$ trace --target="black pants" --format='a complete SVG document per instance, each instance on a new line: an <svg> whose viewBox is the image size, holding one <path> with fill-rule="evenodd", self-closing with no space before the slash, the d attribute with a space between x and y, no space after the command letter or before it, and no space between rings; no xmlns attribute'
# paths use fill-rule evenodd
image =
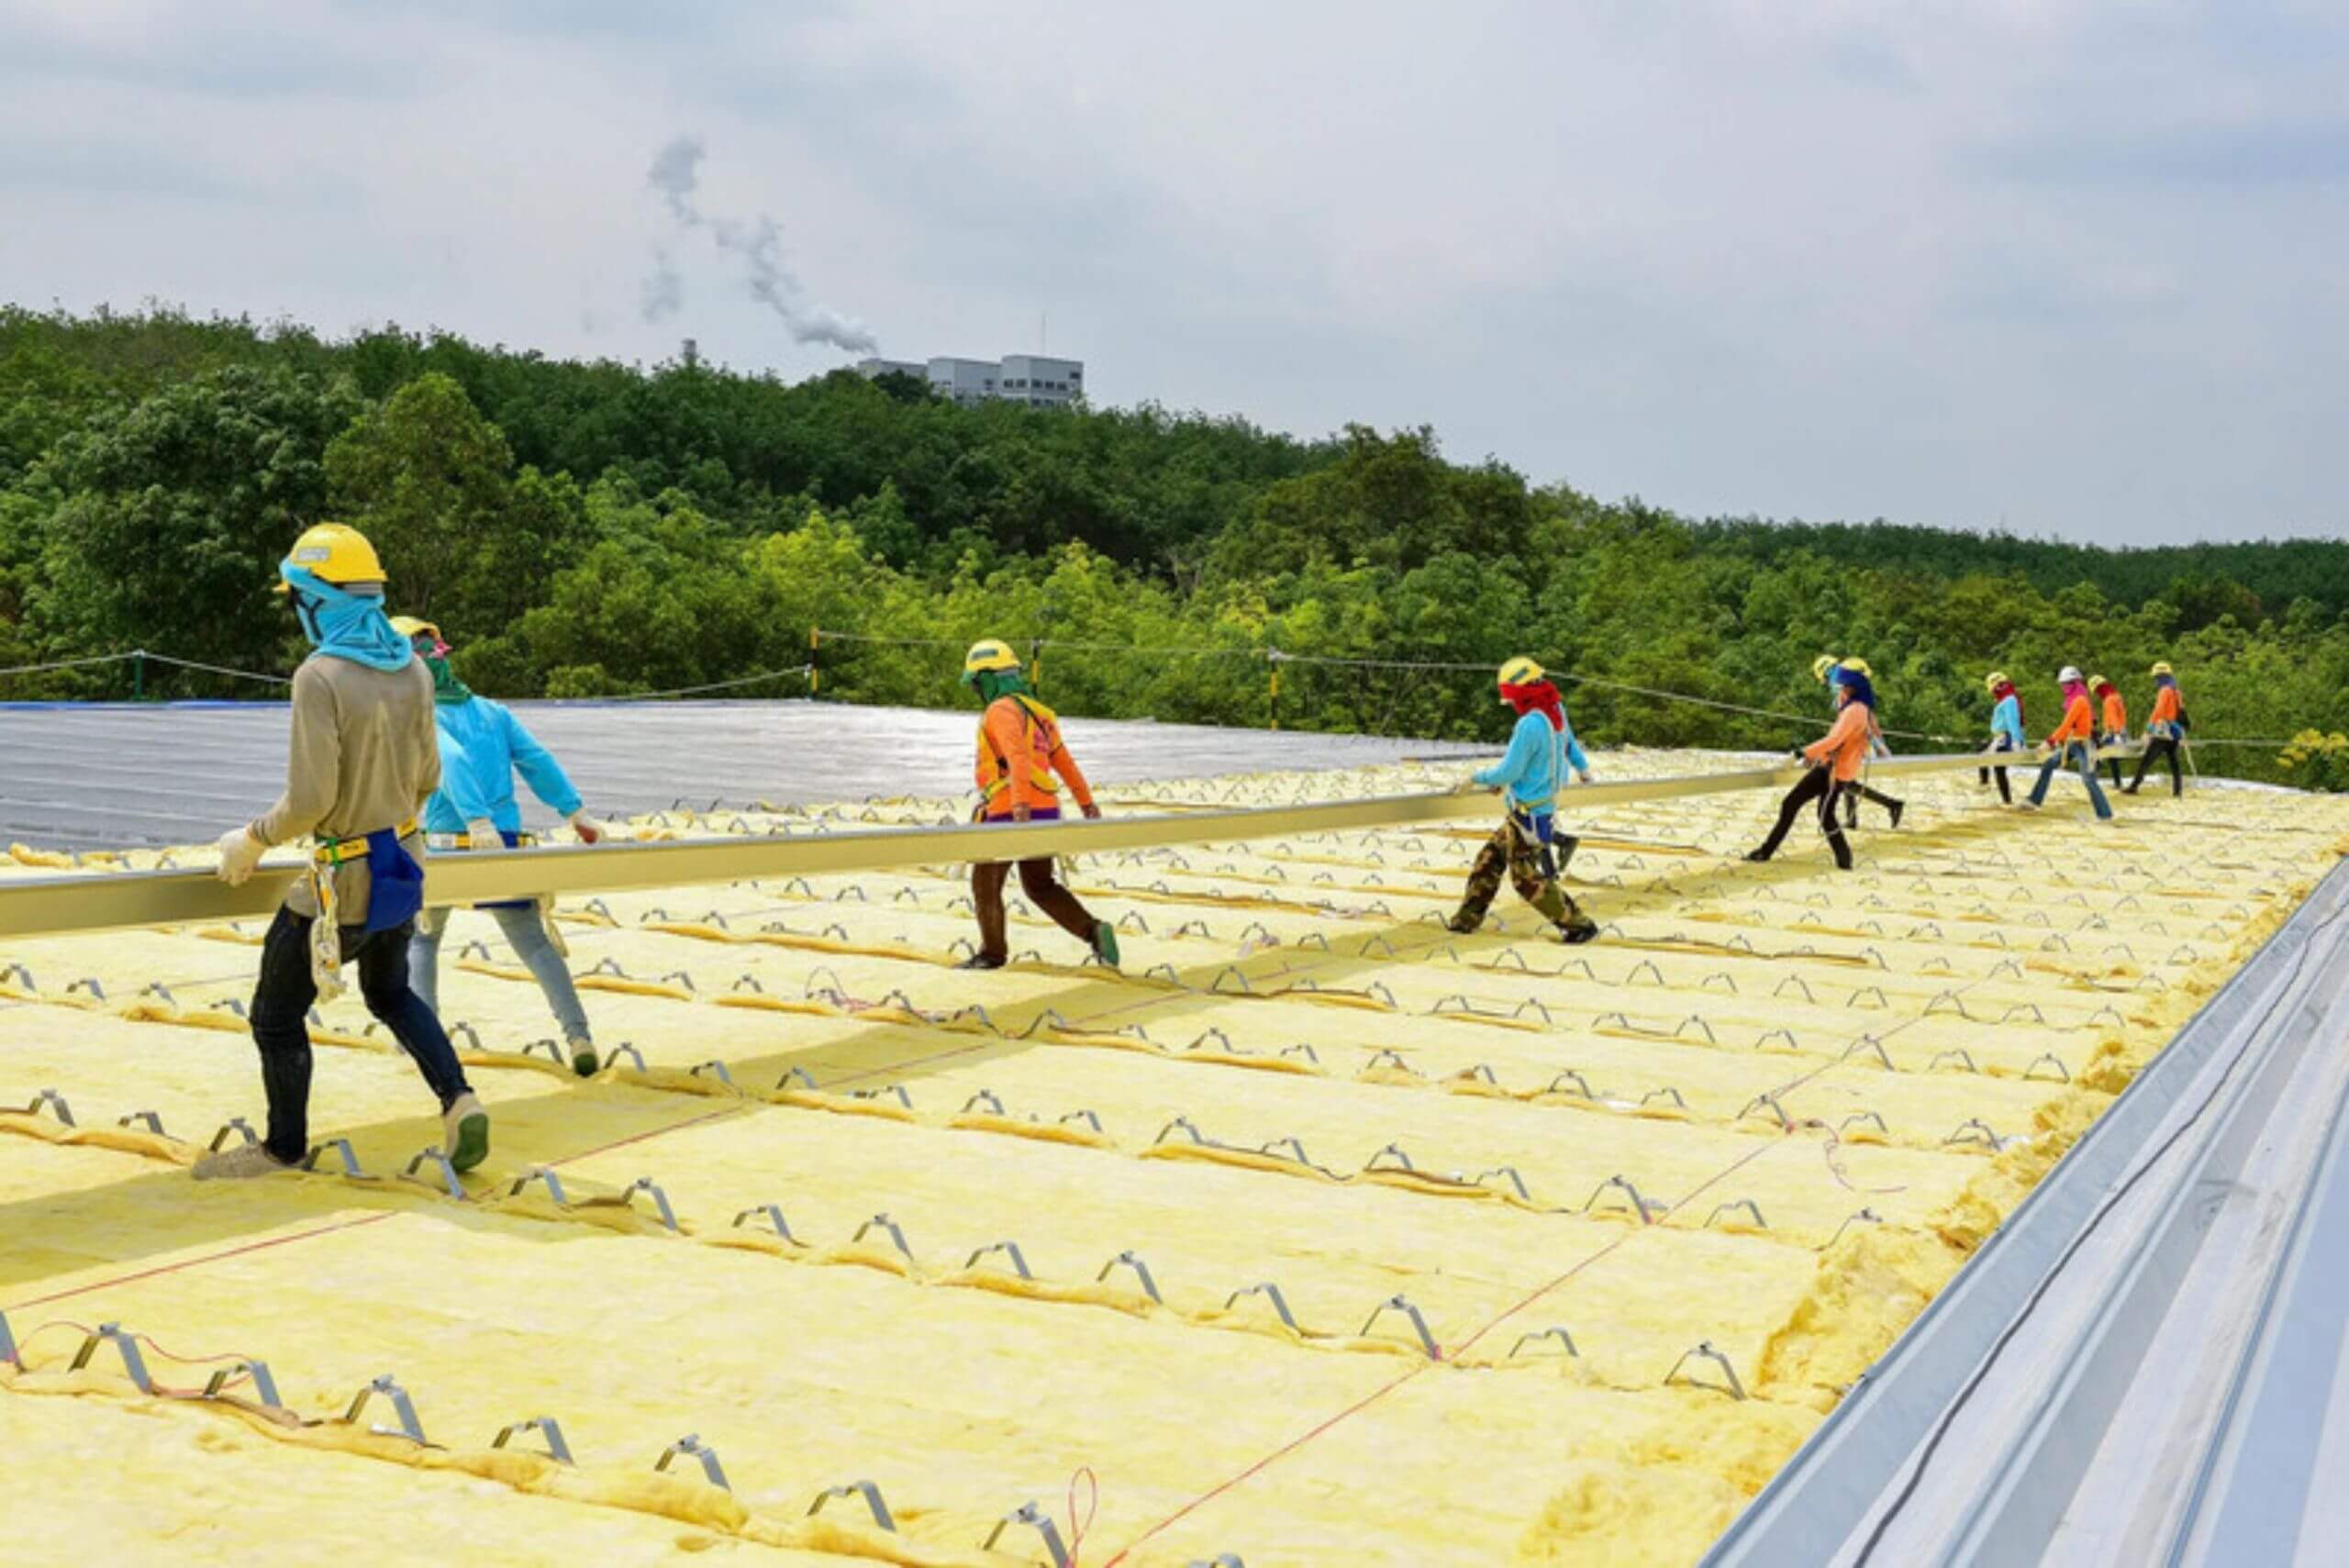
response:
<svg viewBox="0 0 2349 1568"><path fill-rule="evenodd" d="M1979 771L1979 782L1984 784L1991 783L1994 775L2003 803L2012 804L2012 796L2008 769L1985 767ZM2007 752L2014 749L2009 740L2002 736L1986 750L1992 752Z"/></svg>
<svg viewBox="0 0 2349 1568"><path fill-rule="evenodd" d="M1840 869L1852 869L1853 858L1835 810L1839 797L1854 786L1835 784L1828 767L1813 766L1782 800L1778 817L1769 836L1756 852L1756 858L1768 859L1782 844L1802 806L1815 798L1819 803L1818 815L1820 825Z"/></svg>
<svg viewBox="0 0 2349 1568"><path fill-rule="evenodd" d="M1055 877L1053 861L1048 856L1017 862L1023 891L1028 899L1072 935L1091 945L1097 922L1076 897ZM1012 864L999 862L974 864L972 877L974 901L981 934L980 957L1000 962L1008 958L1004 889Z"/></svg>
<svg viewBox="0 0 2349 1568"><path fill-rule="evenodd" d="M2107 759L2110 764L2113 780L2116 788L2123 787L2125 784L2123 776L2123 758L2116 753ZM2099 748L2123 746L2126 742L2126 736L2118 734L2108 734L2098 740Z"/></svg>
<svg viewBox="0 0 2349 1568"><path fill-rule="evenodd" d="M1854 781L1845 785L1842 792L1846 826L1857 828L1860 804L1864 799L1878 806L1889 813L1901 804L1898 800Z"/></svg>
<svg viewBox="0 0 2349 1568"><path fill-rule="evenodd" d="M2136 793L2149 767L2157 757L2165 759L2173 782L2173 795L2182 795L2182 775L2179 761L2179 742L2176 740L2163 735L2149 738L2140 757L2134 777L2125 787L2129 793Z"/></svg>
<svg viewBox="0 0 2349 1568"><path fill-rule="evenodd" d="M317 995L311 971L310 936L314 921L281 906L267 934L250 1011L250 1028L261 1055L268 1107L267 1149L283 1162L299 1162L308 1151L306 1116L313 1057L306 1019ZM462 1069L438 1018L409 985L408 955L413 922L370 935L361 925L340 928L340 953L346 962L357 962L363 1001L416 1063L444 1110L469 1088Z"/></svg>

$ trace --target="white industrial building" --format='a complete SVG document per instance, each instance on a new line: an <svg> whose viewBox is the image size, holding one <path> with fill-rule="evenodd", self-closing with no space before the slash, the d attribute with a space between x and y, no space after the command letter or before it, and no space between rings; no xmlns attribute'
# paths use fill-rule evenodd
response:
<svg viewBox="0 0 2349 1568"><path fill-rule="evenodd" d="M1001 398L1033 407L1064 406L1085 392L1083 361L1017 353L995 361L940 356L924 362L870 358L856 362L855 371L868 379L896 373L925 380L938 393L965 406Z"/></svg>

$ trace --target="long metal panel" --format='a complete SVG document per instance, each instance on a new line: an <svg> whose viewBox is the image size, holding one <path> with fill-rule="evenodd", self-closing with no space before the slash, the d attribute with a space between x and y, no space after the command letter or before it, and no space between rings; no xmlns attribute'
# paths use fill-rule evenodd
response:
<svg viewBox="0 0 2349 1568"><path fill-rule="evenodd" d="M471 852L433 858L427 880L427 903L440 906L930 865L1082 854L1494 817L1491 795L1432 792L1259 808L1108 816L1100 819L1020 825L935 827ZM273 911L299 872L267 865L242 887L229 888L206 871L170 871L0 880L0 937L25 937L264 917ZM1790 785L1806 770L1789 765L1655 779L1603 782L1572 787L1563 803L1570 814L1596 806ZM1980 754L1884 759L1870 765L1875 777L1978 767Z"/></svg>

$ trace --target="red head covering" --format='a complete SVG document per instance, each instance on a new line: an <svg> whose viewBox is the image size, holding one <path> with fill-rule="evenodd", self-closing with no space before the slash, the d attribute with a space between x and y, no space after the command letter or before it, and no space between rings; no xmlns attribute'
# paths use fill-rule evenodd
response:
<svg viewBox="0 0 2349 1568"><path fill-rule="evenodd" d="M1520 717L1531 711L1542 711L1555 730L1563 732L1566 726L1560 695L1554 684L1545 679L1541 681L1523 684L1502 684L1498 688L1502 698Z"/></svg>

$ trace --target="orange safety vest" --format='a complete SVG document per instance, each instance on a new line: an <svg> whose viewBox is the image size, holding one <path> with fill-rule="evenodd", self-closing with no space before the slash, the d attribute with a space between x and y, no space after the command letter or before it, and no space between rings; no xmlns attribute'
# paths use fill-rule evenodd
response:
<svg viewBox="0 0 2349 1568"><path fill-rule="evenodd" d="M1029 789L1048 797L1057 797L1058 782L1052 771L1052 759L1063 749L1053 711L1020 694L1011 694L996 701L1011 703L1019 712L1030 753ZM991 808L1003 794L1013 789L1014 768L1010 756L989 730L988 720L996 709L992 706L982 714L976 731L977 749L976 781L986 806Z"/></svg>

